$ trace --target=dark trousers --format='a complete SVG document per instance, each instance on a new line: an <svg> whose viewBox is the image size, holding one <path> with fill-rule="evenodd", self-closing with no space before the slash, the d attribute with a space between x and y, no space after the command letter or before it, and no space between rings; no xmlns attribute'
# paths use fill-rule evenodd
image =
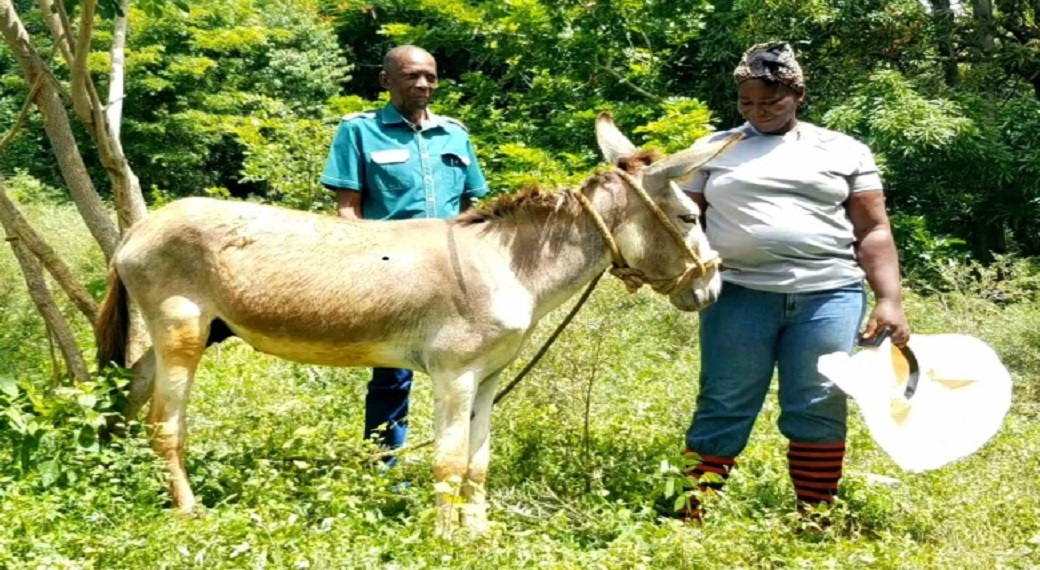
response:
<svg viewBox="0 0 1040 570"><path fill-rule="evenodd" d="M409 409L409 399L413 376L412 370L392 368L374 368L366 397L365 439L375 439L382 446L393 449L404 445L407 432L407 417ZM385 461L389 465L396 463L396 457L392 457Z"/></svg>

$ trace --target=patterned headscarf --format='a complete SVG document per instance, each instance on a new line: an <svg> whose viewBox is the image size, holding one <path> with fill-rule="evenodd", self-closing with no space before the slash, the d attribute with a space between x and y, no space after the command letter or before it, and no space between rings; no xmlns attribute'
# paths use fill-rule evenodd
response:
<svg viewBox="0 0 1040 570"><path fill-rule="evenodd" d="M790 45L784 42L756 44L746 51L733 73L735 82L739 84L751 79L763 79L769 82L777 82L800 91L805 89L805 79L801 68Z"/></svg>

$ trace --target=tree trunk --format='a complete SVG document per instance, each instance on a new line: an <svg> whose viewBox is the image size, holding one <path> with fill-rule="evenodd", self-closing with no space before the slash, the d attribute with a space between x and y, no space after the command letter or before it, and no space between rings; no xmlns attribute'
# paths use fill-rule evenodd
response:
<svg viewBox="0 0 1040 570"><path fill-rule="evenodd" d="M972 0L972 5L973 17L975 24L976 43L984 55L992 54L995 50L995 24L994 20L992 0Z"/></svg>
<svg viewBox="0 0 1040 570"><path fill-rule="evenodd" d="M84 382L90 379L85 363L76 343L75 338L67 322L60 312L47 285L39 262L18 238L13 236L6 223L3 225L9 242L20 265L32 299L43 318L49 334L52 334L61 352L70 376L78 382Z"/></svg>
<svg viewBox="0 0 1040 570"><path fill-rule="evenodd" d="M96 320L98 306L94 299L75 277L71 270L54 250L27 222L7 195L2 180L0 180L0 218L9 237L19 239L21 244L38 259L66 293L92 326Z"/></svg>
<svg viewBox="0 0 1040 570"><path fill-rule="evenodd" d="M97 0L81 0L77 34L73 43L72 26L61 2L37 0L53 37L70 68L71 84L70 95L73 109L96 145L100 161L111 181L119 230L109 218L88 174L69 124L67 110L60 96L61 87L32 45L29 36L10 0L0 0L0 24L5 42L11 46L30 85L39 77L40 81L34 100L43 117L46 133L56 154L64 179L85 222L104 253L106 260L111 260L119 240L119 236L148 213L138 179L128 163L119 140L125 67L124 62L126 17L117 22L112 54L109 101L115 104L107 113L92 79L88 65ZM132 306L129 356L132 360L142 355L148 343L146 332L136 306ZM70 284L66 289L83 312L90 308ZM45 249L38 248L37 254L47 261Z"/></svg>
<svg viewBox="0 0 1040 570"><path fill-rule="evenodd" d="M950 0L930 0L933 9L932 18L938 37L938 49L941 55L945 82L948 87L956 87L959 83L958 59L954 42L955 26L955 17Z"/></svg>
<svg viewBox="0 0 1040 570"><path fill-rule="evenodd" d="M107 128L107 135L111 143L100 156L112 181L118 221L122 233L148 214L139 180L130 168L121 144L121 127L123 100L125 96L125 47L128 29L128 19L129 5L128 0L121 0L123 16L117 16L114 25L114 32L111 56L108 102L104 117L104 124ZM128 362L136 362L148 349L149 339L143 318L136 303L130 303L130 328L128 336L127 354Z"/></svg>
<svg viewBox="0 0 1040 570"><path fill-rule="evenodd" d="M118 231L108 216L103 203L90 178L71 129L66 110L60 96L60 87L30 42L29 37L10 0L0 0L0 32L21 66L25 78L30 85L40 82L34 101L44 120L44 128L54 150L59 167L73 199L89 230L102 249L106 259L110 259L119 241Z"/></svg>
<svg viewBox="0 0 1040 570"><path fill-rule="evenodd" d="M131 169L122 149L118 136L118 122L111 122L90 75L88 63L97 5L96 0L83 0L81 7L81 16L72 60L67 62L70 67L72 108L96 144L100 161L111 181L119 229L124 232L148 213L138 179ZM125 69L122 65L122 48L117 50L114 42L113 55L118 54L118 67L114 58L110 72L110 82L123 86ZM56 4L53 0L38 0L41 5L60 10L60 3ZM66 38L72 31L65 23L57 32Z"/></svg>
<svg viewBox="0 0 1040 570"><path fill-rule="evenodd" d="M109 85L108 102L105 114L112 138L121 146L121 124L123 101L125 94L125 48L127 36L127 22L128 2L124 0L121 4L123 15L115 17L113 37L110 53L111 69Z"/></svg>
<svg viewBox="0 0 1040 570"><path fill-rule="evenodd" d="M38 5L40 8L42 16L48 28L51 32L55 42L64 57L65 61L73 61L73 55L71 41L68 35L64 33L65 27L58 12L53 4L48 0L38 0Z"/></svg>

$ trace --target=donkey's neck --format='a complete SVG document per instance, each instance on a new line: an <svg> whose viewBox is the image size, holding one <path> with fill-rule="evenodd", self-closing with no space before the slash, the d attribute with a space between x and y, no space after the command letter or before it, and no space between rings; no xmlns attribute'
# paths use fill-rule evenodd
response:
<svg viewBox="0 0 1040 570"><path fill-rule="evenodd" d="M610 255L607 243L588 212L581 208L575 196L561 196L561 204L556 207L533 208L510 220L496 220L488 230L499 240L510 259L511 266L518 281L531 295L534 302L533 316L536 321L569 299L609 265ZM616 205L606 192L587 193L595 209L609 228L615 224Z"/></svg>

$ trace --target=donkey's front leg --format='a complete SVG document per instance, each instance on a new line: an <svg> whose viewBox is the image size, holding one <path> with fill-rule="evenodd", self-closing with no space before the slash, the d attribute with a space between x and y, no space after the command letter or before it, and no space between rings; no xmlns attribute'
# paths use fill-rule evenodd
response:
<svg viewBox="0 0 1040 570"><path fill-rule="evenodd" d="M469 445L469 461L466 478L462 487L463 504L460 513L462 526L475 533L482 533L488 530L487 507L485 486L490 458L490 417L499 377L497 372L482 381L479 385L473 407L470 424Z"/></svg>
<svg viewBox="0 0 1040 570"><path fill-rule="evenodd" d="M470 370L461 374L431 374L434 399L434 414L435 434L433 466L437 506L436 532L443 537L449 537L459 520L460 489L466 475L469 462L469 443L470 419L477 382L475 374Z"/></svg>

